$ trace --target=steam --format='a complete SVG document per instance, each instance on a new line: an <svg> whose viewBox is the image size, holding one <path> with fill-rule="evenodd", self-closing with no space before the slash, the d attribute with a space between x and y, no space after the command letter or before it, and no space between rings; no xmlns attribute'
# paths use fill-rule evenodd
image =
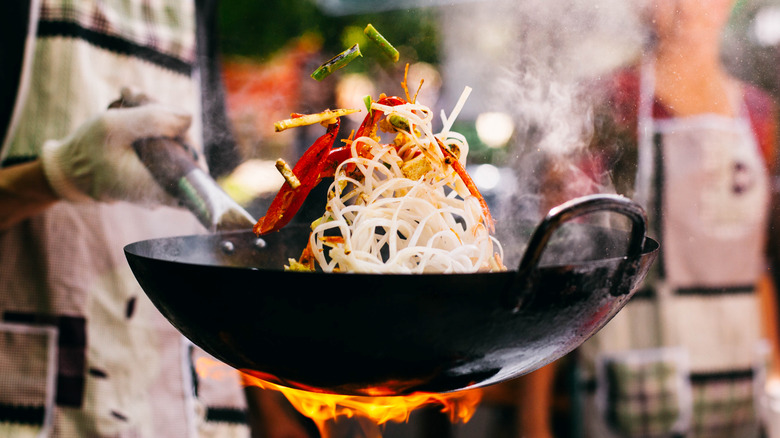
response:
<svg viewBox="0 0 780 438"><path fill-rule="evenodd" d="M480 45L476 43L479 53L467 54L473 64L475 55L487 58L489 67L476 67L480 78L476 83L490 82L494 87L481 91L488 97L476 111L499 110L510 114L515 124L515 136L509 147L509 163L516 175L517 186L509 198L496 203L495 214L500 222L516 224L518 220L536 224L551 207L583 194L615 192L613 188L604 183L609 179L584 174L572 159L589 144L594 136L594 104L602 97L592 83L610 71L637 59L646 38L641 12L646 0L502 0L487 3L478 13L470 10L468 19L456 24L461 27L469 20L483 20L483 14L499 28ZM510 235L499 237L505 247L522 249L524 236L511 231ZM463 37L459 50L469 46ZM511 265L513 257L510 253L507 258ZM503 49L494 52L496 45Z"/></svg>
<svg viewBox="0 0 780 438"><path fill-rule="evenodd" d="M526 0L512 3L512 12L515 31L512 36L513 53L505 68L495 95L514 103L508 108L515 118L520 134L514 147L539 150L559 156L571 153L588 144L593 134L592 103L599 97L588 83L611 70L636 58L644 40L644 33L640 13L644 1L606 0Z"/></svg>
<svg viewBox="0 0 780 438"><path fill-rule="evenodd" d="M590 98L584 88L575 82L551 79L555 72L550 66L542 64L536 59L528 57L518 63L501 82L500 87L506 91L504 97L515 104L508 109L515 122L518 134L514 146L521 152L535 149L550 154L563 156L587 145L593 134L592 110Z"/></svg>

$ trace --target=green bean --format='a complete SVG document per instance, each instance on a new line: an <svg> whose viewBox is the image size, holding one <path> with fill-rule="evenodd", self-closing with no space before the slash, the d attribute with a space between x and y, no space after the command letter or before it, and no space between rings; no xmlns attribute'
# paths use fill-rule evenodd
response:
<svg viewBox="0 0 780 438"><path fill-rule="evenodd" d="M364 34L370 39L380 46L380 47L385 53L389 57L396 63L399 59L399 52L369 23L364 30Z"/></svg>
<svg viewBox="0 0 780 438"><path fill-rule="evenodd" d="M345 66L359 56L362 56L358 44L355 44L350 48L342 52L317 68L310 76L314 79L320 81L335 71Z"/></svg>

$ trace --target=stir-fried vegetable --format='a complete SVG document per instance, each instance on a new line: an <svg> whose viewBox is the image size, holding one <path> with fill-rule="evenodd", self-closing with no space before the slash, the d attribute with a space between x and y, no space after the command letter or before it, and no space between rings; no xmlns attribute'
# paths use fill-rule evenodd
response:
<svg viewBox="0 0 780 438"><path fill-rule="evenodd" d="M301 184L300 182L289 166L284 160L280 158L276 161L275 166L280 173L284 178L287 183L294 189L298 188Z"/></svg>
<svg viewBox="0 0 780 438"><path fill-rule="evenodd" d="M360 50L359 44L354 44L353 46L337 55L321 65L310 75L314 80L321 81L327 77L335 71L344 67L358 57L363 56ZM381 49L393 62L397 62L400 57L398 50L381 34L380 34L372 24L368 24L364 29L364 33L370 40L378 45Z"/></svg>
<svg viewBox="0 0 780 438"><path fill-rule="evenodd" d="M291 220L313 188L324 178L333 177L324 214L311 224L312 230L308 244L298 260L290 259L288 270L314 270L317 266L324 271L375 272L468 272L503 269L500 244L492 237L493 221L487 204L464 167L468 146L464 136L449 129L472 89L467 87L449 117L442 115L443 129L437 134L433 134L433 112L410 96L406 81L408 64L402 85L406 98L382 95L375 101L370 96L363 99L368 113L355 133L341 146L333 148L340 124L340 117L359 110L328 110L315 114L293 114L291 118L275 123L276 131L318 123L327 126L327 130L303 155L292 169L281 159L276 166L286 180L266 213L255 225L254 231L259 235L279 230ZM356 44L316 69L311 77L320 81L362 54ZM363 32L395 62L400 53L369 23ZM395 136L390 142L383 142L382 135Z"/></svg>
<svg viewBox="0 0 780 438"><path fill-rule="evenodd" d="M468 147L464 137L454 132L434 134L432 130L432 110L420 104L384 95L370 103L370 110L355 134L344 146L332 148L339 122L328 125L328 132L307 151L291 172L301 181L296 188L288 178L265 216L258 221L255 230L260 235L280 229L290 220L312 188L325 176L335 178L329 189L326 211L323 216L312 224L312 233L305 251L297 261L291 260L288 268L297 270L321 268L326 271L373 272L470 272L502 268L500 246L491 236L493 221L485 201L463 166ZM384 144L379 130L396 138Z"/></svg>
<svg viewBox="0 0 780 438"><path fill-rule="evenodd" d="M322 112L314 114L295 114L290 118L274 123L274 128L277 133L290 128L320 123L329 124L339 117L361 111L357 109L338 109L336 110L326 110Z"/></svg>
<svg viewBox="0 0 780 438"><path fill-rule="evenodd" d="M311 75L313 79L320 81L327 77L333 72L344 67L359 56L362 56L358 44L356 44L337 55L326 62L316 69Z"/></svg>
<svg viewBox="0 0 780 438"><path fill-rule="evenodd" d="M377 44L383 51L393 62L397 62L400 57L398 50L379 33L372 24L368 24L364 30L364 34L371 40Z"/></svg>
<svg viewBox="0 0 780 438"><path fill-rule="evenodd" d="M265 216L258 220L253 229L256 234L263 234L280 229L289 222L298 210L310 192L326 174L329 154L333 153L331 147L335 140L340 124L338 117L335 122L328 125L326 133L315 141L313 145L307 150L291 171L301 184L294 188L290 183L286 181L272 202Z"/></svg>

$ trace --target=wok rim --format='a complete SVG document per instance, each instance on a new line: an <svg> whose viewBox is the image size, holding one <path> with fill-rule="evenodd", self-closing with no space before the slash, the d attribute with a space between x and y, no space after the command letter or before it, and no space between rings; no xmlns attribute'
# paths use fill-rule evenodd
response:
<svg viewBox="0 0 780 438"><path fill-rule="evenodd" d="M257 236L250 230L243 231L228 231L209 234L192 234L146 239L126 244L123 249L126 255L134 258L179 265L190 266L197 266L225 270L271 272L282 272L292 275L304 275L387 276L446 276L499 275L505 275L518 274L520 271L518 267L501 271L453 272L449 273L441 272L406 273L392 272L385 273L367 272L325 272L320 270L312 271L295 271L278 268L243 266L233 266L214 263L192 262L140 254L137 248L143 245L153 244L158 242L190 239L205 240L216 239L223 236L238 236L246 234L252 235L257 239L262 239L262 236ZM628 254L620 257L609 257L579 262L555 264L540 264L535 267L541 269L557 269L575 266L586 266L628 259ZM661 245L654 239L646 236L639 257L641 258L658 251Z"/></svg>

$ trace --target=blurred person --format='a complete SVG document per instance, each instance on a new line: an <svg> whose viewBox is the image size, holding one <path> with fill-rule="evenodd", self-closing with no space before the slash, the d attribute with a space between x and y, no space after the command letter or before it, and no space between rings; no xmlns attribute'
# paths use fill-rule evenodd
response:
<svg viewBox="0 0 780 438"><path fill-rule="evenodd" d="M777 108L768 94L733 77L723 66L720 49L721 33L728 20L734 0L652 0L648 2L648 19L654 33L649 47L638 64L616 72L605 81L607 95L592 147L616 190L639 201L648 211L650 236L661 242L661 252L642 288L611 322L578 350L585 390L583 418L586 437L759 437L762 432L761 396L768 366L777 366L776 299L767 255L772 205L771 169L775 163Z"/></svg>
<svg viewBox="0 0 780 438"><path fill-rule="evenodd" d="M215 361L179 334L156 310L134 279L121 249L128 243L149 238L205 232L202 226L153 180L130 146L138 139L154 137L185 139L197 152L199 163L216 175L229 171L237 162L224 115L214 37L216 1L203 0L155 1L125 0L34 0L9 2L0 18L0 216L0 436L102 437L249 437L252 423L256 436L296 438L309 436L277 396L248 388L245 396L237 371ZM117 98L151 101L138 107L107 109ZM265 417L255 417L256 406Z"/></svg>

